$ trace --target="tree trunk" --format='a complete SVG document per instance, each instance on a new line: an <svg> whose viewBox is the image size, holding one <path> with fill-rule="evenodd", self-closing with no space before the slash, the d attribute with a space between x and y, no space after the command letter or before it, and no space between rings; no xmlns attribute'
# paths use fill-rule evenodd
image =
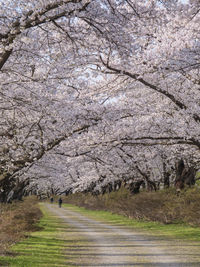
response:
<svg viewBox="0 0 200 267"><path fill-rule="evenodd" d="M178 190L182 190L185 186L186 185L191 186L195 184L195 177L196 171L194 167L193 166L187 169L185 166L184 162L181 158L176 164L176 171L175 188Z"/></svg>
<svg viewBox="0 0 200 267"><path fill-rule="evenodd" d="M170 179L170 174L167 172L165 172L164 175L164 188L169 188L170 186L170 180L169 177Z"/></svg>

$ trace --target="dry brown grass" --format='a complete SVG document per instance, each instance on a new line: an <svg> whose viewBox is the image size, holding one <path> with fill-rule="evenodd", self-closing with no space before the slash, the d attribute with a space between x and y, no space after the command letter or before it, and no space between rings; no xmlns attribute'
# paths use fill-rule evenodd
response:
<svg viewBox="0 0 200 267"><path fill-rule="evenodd" d="M64 201L65 202L73 204L95 210L100 209L110 211L114 213L120 214L132 218L149 221L156 221L161 222L165 224L176 223L187 223L185 224L200 226L200 189L194 187L194 188L183 191L178 195L174 189L162 190L155 192L142 192L136 195L131 195L130 192L123 188L116 192L112 192L112 193L101 196L93 196L90 194L80 194L80 193L68 196Z"/></svg>
<svg viewBox="0 0 200 267"><path fill-rule="evenodd" d="M37 201L35 197L28 197L23 201L19 202L15 202L11 204L0 204L0 255L5 254L9 246L13 245L15 243L25 236L27 231L34 231L38 229L36 222L41 218L42 214L37 204Z"/></svg>

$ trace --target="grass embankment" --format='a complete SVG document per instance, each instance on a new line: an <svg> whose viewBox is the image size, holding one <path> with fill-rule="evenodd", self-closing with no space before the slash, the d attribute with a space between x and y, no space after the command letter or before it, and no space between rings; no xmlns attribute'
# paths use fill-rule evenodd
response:
<svg viewBox="0 0 200 267"><path fill-rule="evenodd" d="M14 244L22 238L25 237L25 232L29 232L38 230L38 226L36 226L37 221L38 222L42 215L37 203L37 199L33 197L29 197L22 201L13 202L12 204L0 204L0 255L5 254L8 247Z"/></svg>
<svg viewBox="0 0 200 267"><path fill-rule="evenodd" d="M8 256L0 257L0 266L10 266L12 267L17 266L24 267L55 266L66 266L65 262L66 262L64 251L64 246L65 242L62 237L62 230L64 233L66 229L62 229L62 225L60 221L56 218L48 214L41 205L41 209L43 213L43 217L42 218L37 226L41 230L29 234L27 238L19 242L11 247L10 251L14 255Z"/></svg>
<svg viewBox="0 0 200 267"><path fill-rule="evenodd" d="M185 190L178 197L174 190L164 190L156 192L143 192L134 196L131 194L124 188L116 192L102 196L93 196L90 194L80 194L71 195L65 198L64 197L64 202L72 204L92 210L91 211L80 209L81 212L89 214L98 218L99 219L104 219L108 220L112 223L116 223L123 224L143 230L147 230L153 234L159 235L163 235L178 238L184 238L184 239L200 241L200 205L199 207L200 199L200 190L196 188Z"/></svg>
<svg viewBox="0 0 200 267"><path fill-rule="evenodd" d="M139 231L145 231L146 234L168 238L183 239L193 241L200 241L200 228L191 226L184 224L164 224L157 222L138 220L133 219L122 215L112 213L108 211L98 210L89 210L85 208L76 206L71 204L63 204L63 206L74 211L78 212L82 214L98 220L99 221L105 222L113 225L126 226Z"/></svg>

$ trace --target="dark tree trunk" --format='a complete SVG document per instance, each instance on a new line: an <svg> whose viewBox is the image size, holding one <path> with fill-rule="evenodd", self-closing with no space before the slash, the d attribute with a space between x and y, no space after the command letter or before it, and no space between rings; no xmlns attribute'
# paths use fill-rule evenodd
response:
<svg viewBox="0 0 200 267"><path fill-rule="evenodd" d="M175 187L178 190L182 190L184 187L184 181L182 175L182 174L185 167L184 162L182 159L177 162L175 167L176 171Z"/></svg>
<svg viewBox="0 0 200 267"><path fill-rule="evenodd" d="M121 187L122 181L120 180L116 180L118 181L114 181L114 186L113 190L116 191L120 189Z"/></svg>
<svg viewBox="0 0 200 267"><path fill-rule="evenodd" d="M1 181L0 188L0 202L7 203L11 203L13 199L14 200L22 200L22 198L24 194L24 189L28 184L29 183L28 180L23 181L19 181L19 179L9 178L7 179L3 179L5 180Z"/></svg>
<svg viewBox="0 0 200 267"><path fill-rule="evenodd" d="M185 187L185 185L191 186L195 184L195 177L196 171L194 167L193 166L187 169L185 166L184 162L181 158L176 164L176 175L175 184L175 188L180 191L181 190Z"/></svg>
<svg viewBox="0 0 200 267"><path fill-rule="evenodd" d="M195 184L195 179L196 171L194 167L193 166L191 167L187 170L184 170L183 175L182 173L183 177L184 183L190 187L191 186Z"/></svg>
<svg viewBox="0 0 200 267"><path fill-rule="evenodd" d="M170 173L166 172L164 174L164 188L169 188L170 186Z"/></svg>
<svg viewBox="0 0 200 267"><path fill-rule="evenodd" d="M156 191L157 189L156 183L148 179L147 182L147 190L150 191L154 191L152 190Z"/></svg>
<svg viewBox="0 0 200 267"><path fill-rule="evenodd" d="M146 182L147 186L147 190L150 191L154 191L152 190L156 191L157 189L156 183L148 178L150 177L142 171L141 170L137 165L136 168L139 172L144 178Z"/></svg>
<svg viewBox="0 0 200 267"><path fill-rule="evenodd" d="M164 184L164 188L169 188L170 186L170 174L167 170L165 161L163 159L163 170L164 176L163 174L164 178L163 182Z"/></svg>
<svg viewBox="0 0 200 267"><path fill-rule="evenodd" d="M129 185L129 189L132 194L138 194L140 192L140 188L144 183L144 181L143 180L139 180L141 181L133 182Z"/></svg>
<svg viewBox="0 0 200 267"><path fill-rule="evenodd" d="M2 180L1 179L0 186L0 202L5 203L7 202L7 196L11 190L14 186L14 182L12 178L11 180L9 177L10 176L6 177Z"/></svg>
<svg viewBox="0 0 200 267"><path fill-rule="evenodd" d="M113 189L112 183L108 183L107 187L108 185L108 193L110 193L114 190Z"/></svg>

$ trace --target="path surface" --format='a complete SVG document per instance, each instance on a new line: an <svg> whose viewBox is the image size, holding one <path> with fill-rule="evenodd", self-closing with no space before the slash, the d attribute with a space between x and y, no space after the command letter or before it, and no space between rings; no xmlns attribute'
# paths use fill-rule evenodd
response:
<svg viewBox="0 0 200 267"><path fill-rule="evenodd" d="M154 266L165 267L171 266L176 267L200 267L200 243L196 242L190 242L184 243L180 241L175 241L163 240L159 238L143 234L140 232L135 232L123 226L117 226L96 221L66 208L59 208L55 205L45 204L46 207L53 215L62 219L63 225L67 225L66 235L61 237L67 240L71 240L70 245L66 247L66 257L71 257L72 259L70 266L89 266L94 267L99 266L136 266L140 266L150 267Z"/></svg>

